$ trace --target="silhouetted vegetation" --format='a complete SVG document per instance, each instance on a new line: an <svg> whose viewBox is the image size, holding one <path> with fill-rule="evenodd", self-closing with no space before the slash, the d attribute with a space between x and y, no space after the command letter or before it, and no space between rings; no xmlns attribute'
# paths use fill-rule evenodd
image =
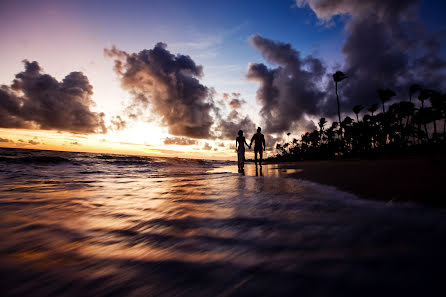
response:
<svg viewBox="0 0 446 297"><path fill-rule="evenodd" d="M307 132L298 139L294 138L285 142L276 145L277 154L273 159L280 160L331 159L346 157L366 157L370 155L385 155L418 154L430 153L443 151L446 146L446 94L423 88L416 84L409 86L409 99L386 105L397 94L391 89L380 89L377 93L377 100L381 101L382 113L375 114L378 108L378 103L374 104L365 109L370 113L363 114L364 106L360 105L354 106L352 111L356 117L356 121L348 116L341 119L338 94L337 93L337 82L347 77L341 72L337 72L333 76L336 83L336 95L338 106L338 122L332 122L329 127L326 118L322 117L318 123L318 128L311 132ZM420 103L412 102L413 96L417 96Z"/></svg>

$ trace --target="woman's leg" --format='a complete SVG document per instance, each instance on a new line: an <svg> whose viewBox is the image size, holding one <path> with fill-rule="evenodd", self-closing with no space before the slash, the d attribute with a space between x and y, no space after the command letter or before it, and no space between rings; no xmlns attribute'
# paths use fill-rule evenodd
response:
<svg viewBox="0 0 446 297"><path fill-rule="evenodd" d="M241 164L241 169L244 169L245 156L245 152L242 153Z"/></svg>

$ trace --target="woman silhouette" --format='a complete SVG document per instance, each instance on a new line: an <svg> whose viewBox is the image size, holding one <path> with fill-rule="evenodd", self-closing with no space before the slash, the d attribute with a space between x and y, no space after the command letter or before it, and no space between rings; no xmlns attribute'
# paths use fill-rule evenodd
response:
<svg viewBox="0 0 446 297"><path fill-rule="evenodd" d="M238 169L240 173L243 169L244 171L245 152L245 144L249 147L244 136L243 135L243 131L241 130L238 131L238 136L236 139L236 149L238 157Z"/></svg>

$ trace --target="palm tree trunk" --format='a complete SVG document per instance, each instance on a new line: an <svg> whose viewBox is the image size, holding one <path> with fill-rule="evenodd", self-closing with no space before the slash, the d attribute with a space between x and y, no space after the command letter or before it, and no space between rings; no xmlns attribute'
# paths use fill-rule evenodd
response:
<svg viewBox="0 0 446 297"><path fill-rule="evenodd" d="M340 106L340 103L338 93L337 82L335 83L336 87L336 92L337 102L337 106L338 116L339 124L341 124Z"/></svg>
<svg viewBox="0 0 446 297"><path fill-rule="evenodd" d="M359 119L358 114L356 114L357 120L358 124L359 123Z"/></svg>
<svg viewBox="0 0 446 297"><path fill-rule="evenodd" d="M421 129L421 125L422 124L418 123L418 132L417 139L418 145L420 145L420 141Z"/></svg>
<svg viewBox="0 0 446 297"><path fill-rule="evenodd" d="M403 128L403 131L408 129L408 125L410 116L407 116L406 121L405 128ZM407 136L409 142L410 136L410 135ZM403 139L404 141L406 140L405 137L405 135Z"/></svg>
<svg viewBox="0 0 446 297"><path fill-rule="evenodd" d="M443 128L443 133L445 136L446 138L446 118L444 118L443 120L443 124L444 130Z"/></svg>
<svg viewBox="0 0 446 297"><path fill-rule="evenodd" d="M340 107L340 103L338 93L338 87L337 82L335 82L336 90L337 104L338 118L339 122L339 126L341 138L342 140L342 129L341 122Z"/></svg>
<svg viewBox="0 0 446 297"><path fill-rule="evenodd" d="M433 122L434 128L434 138L438 137L437 136L437 128L436 121L434 118Z"/></svg>
<svg viewBox="0 0 446 297"><path fill-rule="evenodd" d="M426 135L426 139L429 144L429 136L428 134L426 122L424 121L423 125L425 130ZM422 105L421 109L424 109L424 100L421 101Z"/></svg>

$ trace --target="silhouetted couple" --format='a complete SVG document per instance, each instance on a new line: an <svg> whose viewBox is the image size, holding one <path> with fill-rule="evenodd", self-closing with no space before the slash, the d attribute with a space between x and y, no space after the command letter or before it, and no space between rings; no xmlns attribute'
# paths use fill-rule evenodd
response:
<svg viewBox="0 0 446 297"><path fill-rule="evenodd" d="M259 126L257 129L257 133L253 135L253 136L249 145L247 143L242 130L238 130L238 136L236 139L236 149L238 157L238 168L239 172L244 171L245 151L245 144L250 150L253 142L254 142L255 163L257 167L257 154L259 154L259 161L260 167L262 167L263 153L266 147L264 135L261 133L261 129Z"/></svg>

